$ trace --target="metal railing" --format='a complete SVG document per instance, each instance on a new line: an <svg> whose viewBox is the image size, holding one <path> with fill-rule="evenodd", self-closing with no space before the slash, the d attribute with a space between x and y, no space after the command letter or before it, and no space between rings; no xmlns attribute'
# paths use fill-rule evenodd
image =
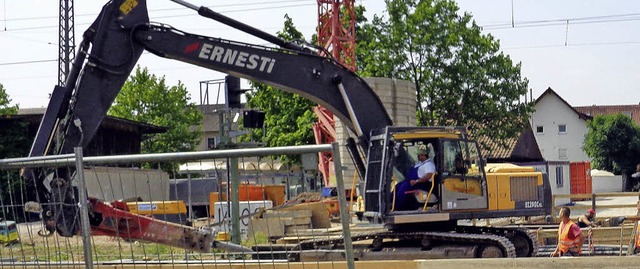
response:
<svg viewBox="0 0 640 269"><path fill-rule="evenodd" d="M29 262L44 263L82 263L87 268L113 258L123 263L127 260L134 262L146 262L152 260L169 259L174 263L196 261L219 263L223 262L238 263L238 259L251 263L249 256L259 256L258 253L223 254L216 250L211 253L197 254L174 249L167 250L160 246L128 241L124 239L106 239L92 235L91 223L94 219L87 196L116 197L120 199L129 199L132 193L138 198L143 196L147 199L160 196L165 197L171 192L178 196L179 190L168 189L169 183L164 179L156 179L156 174L163 175L161 163L171 163L170 167L177 168L177 163L202 162L206 160L222 160L227 163L225 171L216 171L212 174L214 178L221 176L227 178L226 187L230 191L229 198L226 202L229 206L230 217L227 221L231 230L232 243L247 244L240 239L240 221L244 215L240 210L239 198L242 180L253 180L258 184L264 174L254 175L242 174L237 165L245 158L255 157L262 158L286 155L314 154L331 151L336 159L335 166L342 233L345 249L345 260L349 269L354 269L354 260L349 225L350 219L337 143L329 145L318 145L264 148L216 150L210 151L110 156L84 157L81 148L77 148L74 154L26 158L0 159L0 170L8 179L9 189L0 193L0 197L3 217L9 216L20 219L18 225L20 231L27 229L26 235L21 234L21 240L15 247L0 252L0 266L20 267ZM79 237L63 238L56 235L42 239L35 239L32 226L42 229L43 225L37 222L25 224L27 220L32 220L25 211L25 201L32 197L39 184L27 185L18 175L18 169L31 168L49 172L55 177L55 171L62 167L74 172L73 180L78 189L78 205L65 205L79 208L81 233ZM191 193L198 189L191 189L192 177L211 175L212 170L190 171L187 177L189 181L188 197L177 197L187 202L191 213ZM108 248L119 248L119 253L105 252L100 242L109 241ZM169 181L185 175L174 171L166 173ZM291 178L284 178L288 191L299 188L294 186ZM105 168L108 172L99 175L98 167ZM136 256L139 246L143 248L140 255ZM82 247L82 254L78 253L76 246ZM124 175L123 169L133 175ZM222 179L218 178L220 185L224 185ZM253 241L259 241L254 234ZM46 201L39 201L44 205Z"/></svg>
<svg viewBox="0 0 640 269"><path fill-rule="evenodd" d="M638 197L638 200L640 200L640 193L636 192L615 192L611 193L604 193L582 194L559 194L553 195L553 199L552 204L555 205L556 203L556 199L564 199L568 198L572 201L582 201L589 200L592 202L589 204L576 203L572 202L571 204L560 206L553 206L552 216L557 217L560 207L566 206L573 212L580 212L577 210L585 211L591 208L597 211L600 209L632 209L635 215L636 206L637 201L634 201L634 203L624 204L614 204L612 205L602 204L603 200L599 200L601 201L600 205L598 202L598 198L632 197Z"/></svg>

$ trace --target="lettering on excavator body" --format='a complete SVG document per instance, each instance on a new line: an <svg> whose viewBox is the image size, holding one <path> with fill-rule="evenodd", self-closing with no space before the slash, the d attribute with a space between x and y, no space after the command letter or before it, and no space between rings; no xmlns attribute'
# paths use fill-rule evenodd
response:
<svg viewBox="0 0 640 269"><path fill-rule="evenodd" d="M542 208L543 206L542 202L538 201L526 201L525 204L525 208Z"/></svg>
<svg viewBox="0 0 640 269"><path fill-rule="evenodd" d="M252 70L258 69L261 72L271 73L277 60L256 54L252 54L245 52L217 46L211 44L203 43L200 50L198 57L202 59L223 63Z"/></svg>

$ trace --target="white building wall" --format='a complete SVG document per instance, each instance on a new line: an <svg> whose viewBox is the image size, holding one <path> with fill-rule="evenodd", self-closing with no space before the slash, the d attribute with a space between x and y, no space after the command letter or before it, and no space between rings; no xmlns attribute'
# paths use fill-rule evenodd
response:
<svg viewBox="0 0 640 269"><path fill-rule="evenodd" d="M592 176L592 187L593 193L619 192L623 190L623 183L621 175L617 175L613 176Z"/></svg>
<svg viewBox="0 0 640 269"><path fill-rule="evenodd" d="M585 135L587 132L586 121L580 118L576 112L557 96L554 94L545 94L536 104L534 113L532 113L531 120L532 129L544 159L548 161L568 161L573 162L590 161L586 154L582 148ZM559 132L560 125L566 126L566 132ZM539 132L539 127L543 128L543 132Z"/></svg>
<svg viewBox="0 0 640 269"><path fill-rule="evenodd" d="M551 162L553 163L548 163L548 168L549 180L552 187L552 195L571 194L570 169L570 165L568 162L560 163L555 163ZM554 206L559 206L567 204L572 201L568 198L560 198L555 200ZM562 170L562 175L557 174Z"/></svg>
<svg viewBox="0 0 640 269"><path fill-rule="evenodd" d="M552 192L552 195L570 194L571 190L570 181L570 162L540 162L538 163L516 163L519 165L524 166L528 166L532 167L537 171L542 172L547 174L550 184ZM555 200L554 206L561 206L569 203L572 201L568 198L560 198Z"/></svg>
<svg viewBox="0 0 640 269"><path fill-rule="evenodd" d="M139 197L144 201L164 201L169 200L169 187L170 183L169 176L166 172L156 169L122 168L118 167L93 167L89 168L85 168L84 175L86 183L87 195L96 198L107 201L111 201L135 198Z"/></svg>

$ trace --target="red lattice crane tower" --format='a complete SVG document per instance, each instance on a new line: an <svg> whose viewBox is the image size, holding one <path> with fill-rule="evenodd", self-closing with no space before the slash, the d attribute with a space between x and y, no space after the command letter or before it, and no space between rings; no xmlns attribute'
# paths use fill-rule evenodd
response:
<svg viewBox="0 0 640 269"><path fill-rule="evenodd" d="M317 0L318 6L318 45L323 46L330 55L324 55L332 57L353 71L356 71L355 56L355 13L354 6L355 0ZM324 144L334 142L336 138L335 122L332 113L322 106L316 106L314 111L318 117L318 121L314 124L313 128L316 144ZM331 187L330 178L334 176L333 165L333 156L329 153L319 153L319 169L323 176L324 182L326 187Z"/></svg>

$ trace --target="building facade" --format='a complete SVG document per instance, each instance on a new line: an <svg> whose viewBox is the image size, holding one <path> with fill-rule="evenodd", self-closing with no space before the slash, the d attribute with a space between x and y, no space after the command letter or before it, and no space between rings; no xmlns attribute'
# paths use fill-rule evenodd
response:
<svg viewBox="0 0 640 269"><path fill-rule="evenodd" d="M635 124L640 125L640 105L593 105L591 106L580 106L574 107L575 110L586 115L594 117L600 115L610 115L619 113L630 117Z"/></svg>
<svg viewBox="0 0 640 269"><path fill-rule="evenodd" d="M157 133L165 132L167 128L144 123L131 121L126 119L106 116L102 121L96 133L89 144L86 148L84 154L86 156L101 156L114 155L137 154L141 153L141 142L148 136ZM46 108L27 108L20 109L17 115L7 115L0 117L0 123L8 124L12 122L22 122L26 124L26 135L29 139L29 146L35 137ZM29 152L24 152L25 157Z"/></svg>
<svg viewBox="0 0 640 269"><path fill-rule="evenodd" d="M535 102L535 111L531 115L530 121L533 132L543 157L547 161L560 161L579 162L592 160L586 154L583 149L583 143L587 130L586 122L593 117L578 112L554 91L549 87Z"/></svg>
<svg viewBox="0 0 640 269"><path fill-rule="evenodd" d="M226 104L211 104L207 105L200 105L198 106L203 115L202 128L203 134L199 144L195 151L213 150L220 144L221 118L224 122L228 122L223 127L228 131L238 131L238 126L237 122L240 120L240 115L235 115L241 112L226 112Z"/></svg>

